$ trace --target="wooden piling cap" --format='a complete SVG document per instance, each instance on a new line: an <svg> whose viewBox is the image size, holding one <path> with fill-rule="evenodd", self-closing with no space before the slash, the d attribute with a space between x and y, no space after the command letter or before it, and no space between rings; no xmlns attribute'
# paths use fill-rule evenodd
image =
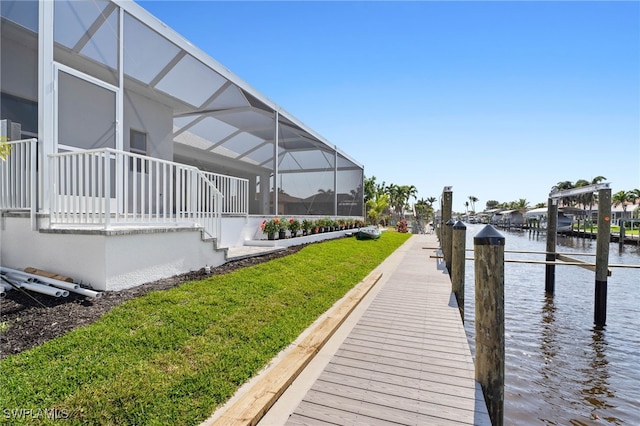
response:
<svg viewBox="0 0 640 426"><path fill-rule="evenodd" d="M497 231L494 227L490 225L486 225L474 238L474 245L505 245L505 237Z"/></svg>
<svg viewBox="0 0 640 426"><path fill-rule="evenodd" d="M453 226L453 229L466 230L466 226L463 221L458 220L458 222L457 220Z"/></svg>
<svg viewBox="0 0 640 426"><path fill-rule="evenodd" d="M453 219L449 219L445 224L445 225L450 226L451 226L455 223Z"/></svg>

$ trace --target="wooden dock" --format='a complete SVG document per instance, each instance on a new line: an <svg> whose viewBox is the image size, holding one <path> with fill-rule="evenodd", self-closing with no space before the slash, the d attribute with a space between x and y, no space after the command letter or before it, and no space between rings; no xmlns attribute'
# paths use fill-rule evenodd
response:
<svg viewBox="0 0 640 426"><path fill-rule="evenodd" d="M306 388L292 385L291 393L299 394L280 399L294 402L285 418L267 414L259 424L264 425L286 424L291 425L375 425L390 424L413 425L447 425L452 424L491 425L480 385L474 380L474 366L455 298L452 294L450 281L442 263L429 257L435 252L424 248L437 246L436 235L415 235L380 266L384 276L368 301L363 301L361 316L352 322L351 329L343 334L342 341L335 345L337 349ZM288 410L275 404L273 411ZM301 381L310 381L301 374Z"/></svg>

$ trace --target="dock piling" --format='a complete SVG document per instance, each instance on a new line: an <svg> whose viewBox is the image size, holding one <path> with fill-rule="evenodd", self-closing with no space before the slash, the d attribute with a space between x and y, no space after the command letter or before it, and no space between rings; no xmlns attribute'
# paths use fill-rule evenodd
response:
<svg viewBox="0 0 640 426"><path fill-rule="evenodd" d="M465 264L466 242L466 226L462 221L458 221L453 225L452 250L452 270L451 274L452 290L455 294L463 324L464 322L464 318Z"/></svg>
<svg viewBox="0 0 640 426"><path fill-rule="evenodd" d="M440 232L441 240L440 242L442 247L446 266L449 271L451 267L451 253L450 249L451 239L451 226L446 226L451 219L452 215L452 187L448 186L443 188L442 199L441 228Z"/></svg>
<svg viewBox="0 0 640 426"><path fill-rule="evenodd" d="M475 376L477 381L481 384L491 421L493 426L502 426L504 421L504 377L505 355L504 318L504 249L505 239L492 225L487 225L474 237L475 295L475 347L476 353Z"/></svg>
<svg viewBox="0 0 640 426"><path fill-rule="evenodd" d="M609 255L610 233L611 199L611 188L606 188L598 190L598 228L596 246L595 296L594 313L594 321L596 328L603 328L606 324L607 294L608 261Z"/></svg>
<svg viewBox="0 0 640 426"><path fill-rule="evenodd" d="M556 199L549 198L547 206L548 211L547 216L546 255L546 261L550 262L556 260L557 228L558 207ZM545 270L545 292L549 295L553 295L555 290L555 265L547 264Z"/></svg>

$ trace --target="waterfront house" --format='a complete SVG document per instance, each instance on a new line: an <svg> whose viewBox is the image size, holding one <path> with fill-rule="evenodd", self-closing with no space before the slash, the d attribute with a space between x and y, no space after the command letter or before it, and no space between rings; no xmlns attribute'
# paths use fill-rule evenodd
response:
<svg viewBox="0 0 640 426"><path fill-rule="evenodd" d="M518 227L522 226L525 222L523 211L515 209L510 210L504 210L496 214L500 216L498 224L502 226L506 226L510 227L513 226Z"/></svg>
<svg viewBox="0 0 640 426"><path fill-rule="evenodd" d="M12 149L6 161L0 161L0 262L13 269L31 266L69 276L101 290L118 289L225 262L227 249L263 236L257 230L264 219L278 215L306 215L363 218L363 166L132 1L109 0L1 1L1 132L11 140ZM320 188L332 190L313 202Z"/></svg>

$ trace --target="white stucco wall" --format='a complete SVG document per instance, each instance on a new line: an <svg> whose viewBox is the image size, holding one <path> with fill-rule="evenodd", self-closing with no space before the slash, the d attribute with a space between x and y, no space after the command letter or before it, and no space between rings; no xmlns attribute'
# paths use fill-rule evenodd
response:
<svg viewBox="0 0 640 426"><path fill-rule="evenodd" d="M202 242L200 231L195 229L185 229L162 232L129 233L121 235L111 235L72 233L52 233L31 231L28 217L3 217L0 229L0 264L15 269L23 269L30 266L72 277L75 281L89 284L96 290L118 290L200 269L206 265L219 266L225 262L225 254L223 250L215 250L213 242Z"/></svg>

